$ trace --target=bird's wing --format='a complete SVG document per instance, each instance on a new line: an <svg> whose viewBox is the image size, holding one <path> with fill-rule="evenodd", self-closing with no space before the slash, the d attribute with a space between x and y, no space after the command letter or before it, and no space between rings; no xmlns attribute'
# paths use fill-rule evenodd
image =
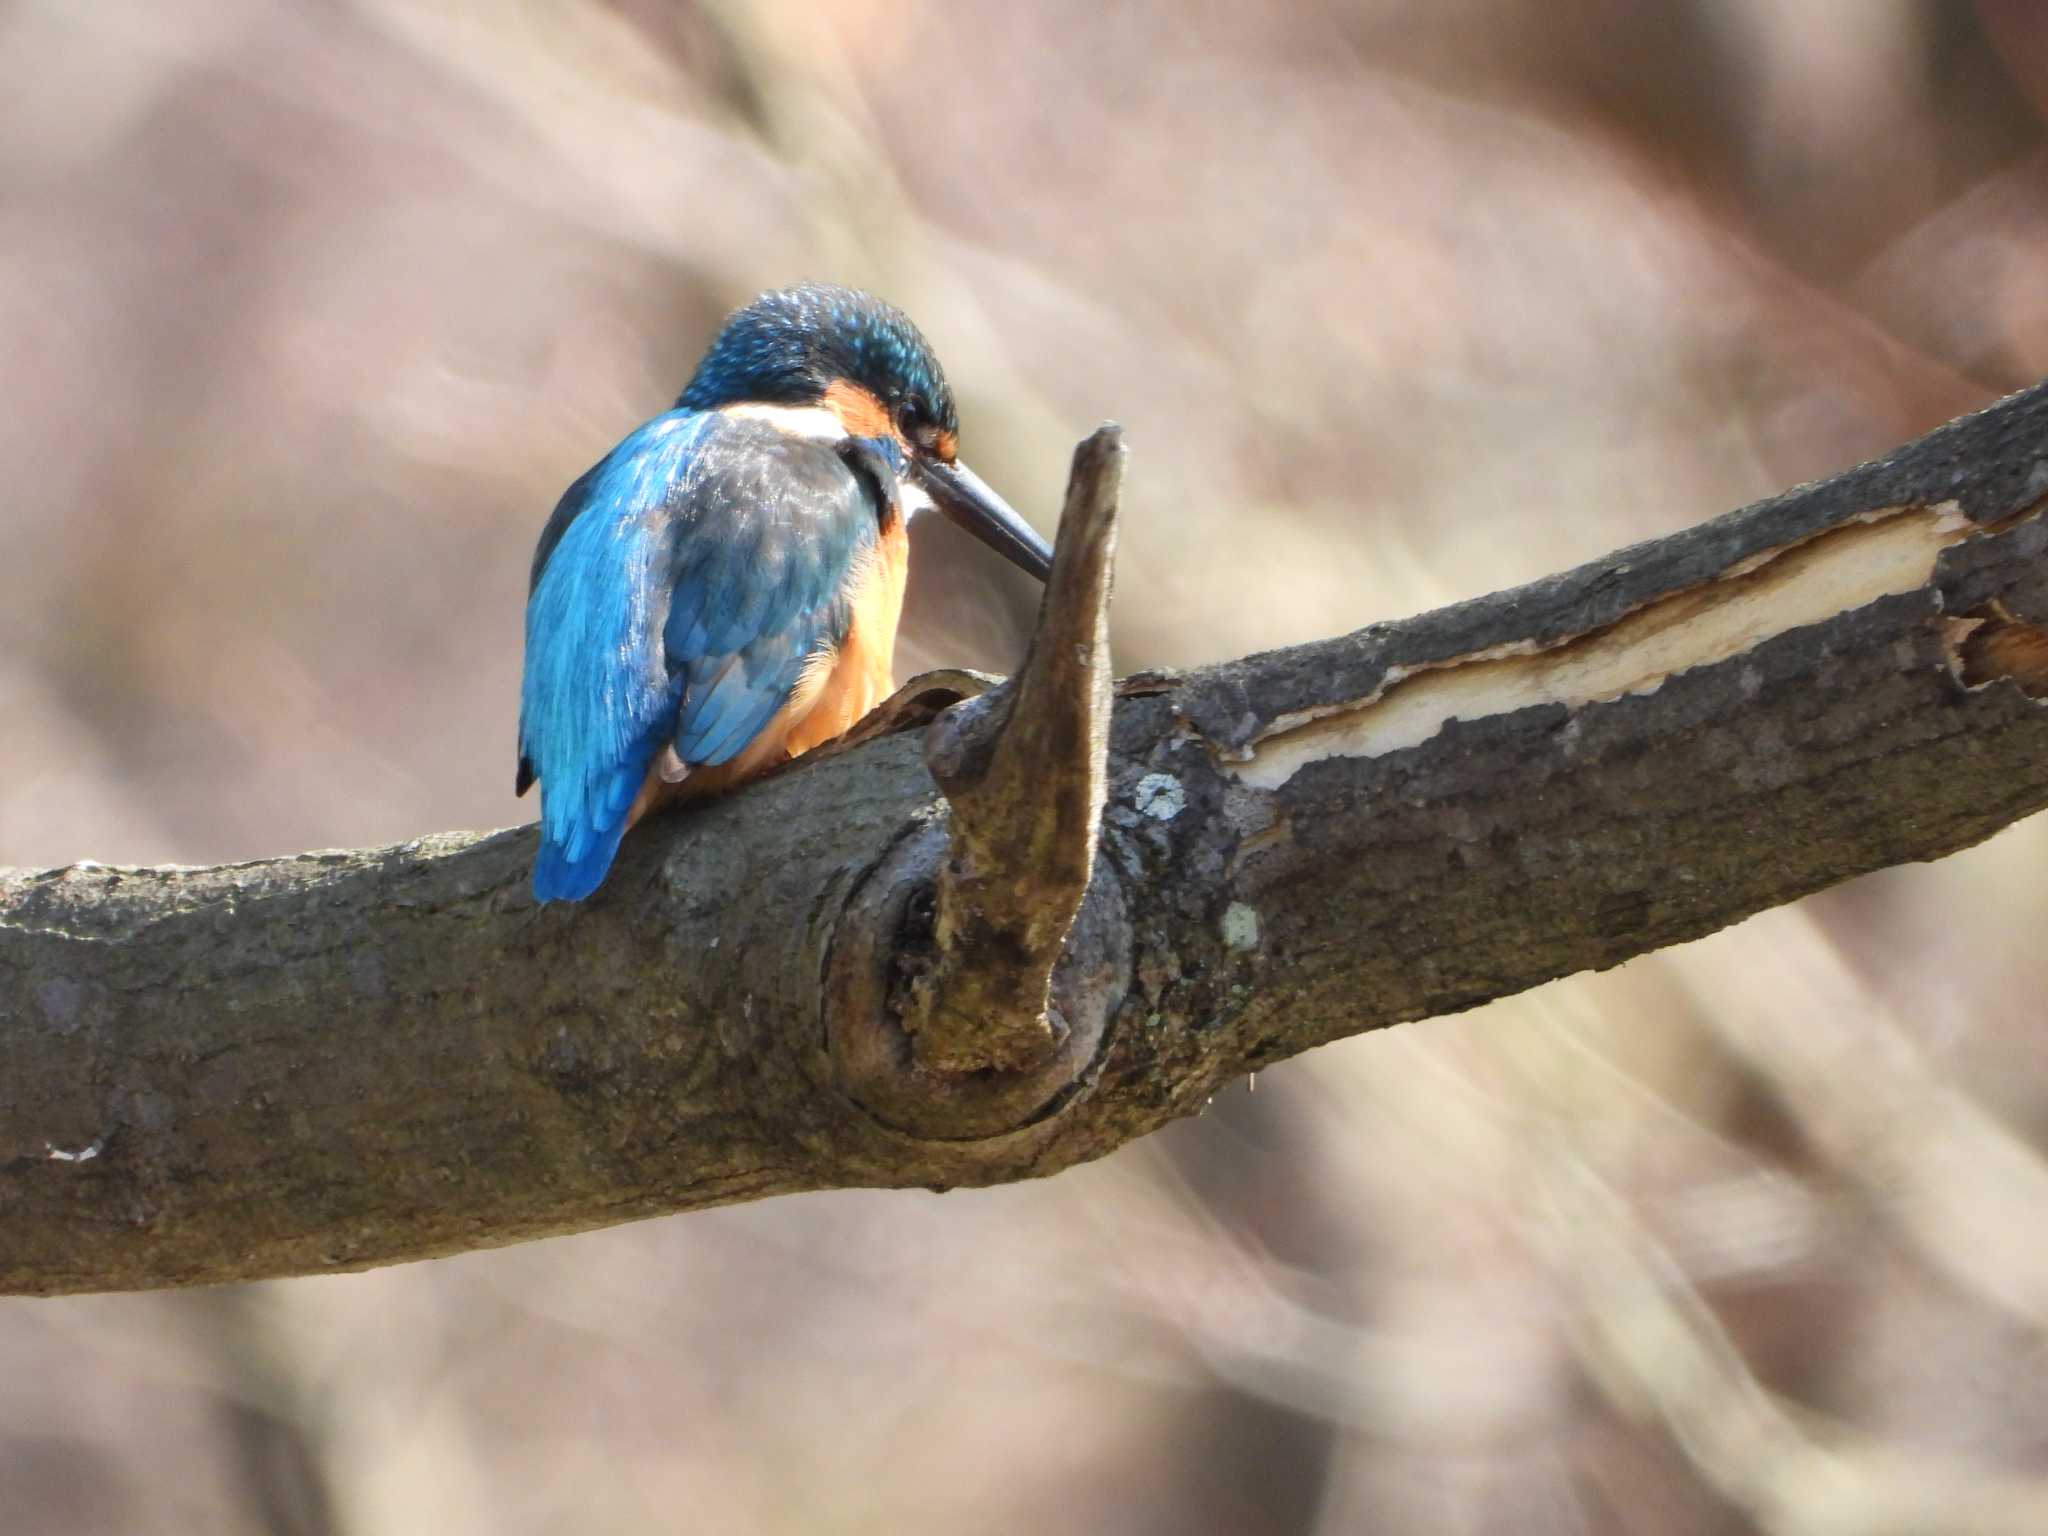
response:
<svg viewBox="0 0 2048 1536"><path fill-rule="evenodd" d="M846 591L856 561L876 537L875 491L826 445L783 433L768 424L709 413L676 412L649 422L569 490L541 538L527 613L526 669L522 695L520 786L541 782L543 850L534 875L537 895L581 896L603 879L650 761L669 743L685 765L717 765L736 757L794 694L811 659L843 638L850 616Z"/></svg>

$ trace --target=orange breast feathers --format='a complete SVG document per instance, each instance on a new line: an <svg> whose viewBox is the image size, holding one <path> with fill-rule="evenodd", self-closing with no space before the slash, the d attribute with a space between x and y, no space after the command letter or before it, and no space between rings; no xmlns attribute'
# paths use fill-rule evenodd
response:
<svg viewBox="0 0 2048 1536"><path fill-rule="evenodd" d="M877 540L850 575L851 621L841 645L817 658L784 711L763 734L764 739L775 733L778 722L788 719L779 743L784 755L793 756L841 735L893 692L893 650L905 594L908 560L908 539L903 517L893 514ZM806 687L816 675L815 692Z"/></svg>
<svg viewBox="0 0 2048 1536"><path fill-rule="evenodd" d="M628 827L661 805L728 789L787 759L838 737L894 692L893 650L907 582L908 540L904 518L893 514L849 576L851 617L847 633L837 647L816 654L786 704L733 760L712 768L686 768L669 746L653 762L627 818Z"/></svg>

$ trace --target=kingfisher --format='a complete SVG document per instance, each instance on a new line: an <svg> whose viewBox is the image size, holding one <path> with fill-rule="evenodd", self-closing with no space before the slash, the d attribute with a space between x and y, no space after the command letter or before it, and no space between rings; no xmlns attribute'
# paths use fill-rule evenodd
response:
<svg viewBox="0 0 2048 1536"><path fill-rule="evenodd" d="M542 530L532 563L526 616L516 792L540 785L540 842L532 884L538 901L583 900L603 882L626 830L660 805L729 788L839 735L894 691L893 650L907 579L909 518L933 506L1042 582L1052 565L1049 544L959 459L956 402L928 341L898 308L849 287L809 284L764 294L727 318L673 409L640 425L567 489Z"/></svg>

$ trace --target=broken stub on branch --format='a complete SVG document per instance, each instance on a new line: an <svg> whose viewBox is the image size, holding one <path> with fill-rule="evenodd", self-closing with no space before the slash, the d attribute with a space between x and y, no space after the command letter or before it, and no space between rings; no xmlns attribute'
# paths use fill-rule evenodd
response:
<svg viewBox="0 0 2048 1536"><path fill-rule="evenodd" d="M1112 670L1107 623L1123 452L1119 428L1105 424L1077 447L1051 570L1030 649L1017 675L944 711L927 729L926 762L948 805L948 816L904 838L851 904L835 948L827 1006L829 1043L839 1083L879 1120L917 1136L978 1139L1018 1129L1063 1103L1095 1057L1115 999L1126 940L1115 881L1097 873L1097 832L1106 792ZM918 678L899 695L929 695Z"/></svg>

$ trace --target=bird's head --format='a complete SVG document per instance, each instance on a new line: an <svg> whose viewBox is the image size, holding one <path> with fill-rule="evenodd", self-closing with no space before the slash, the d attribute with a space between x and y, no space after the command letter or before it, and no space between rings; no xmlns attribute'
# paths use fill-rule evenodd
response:
<svg viewBox="0 0 2048 1536"><path fill-rule="evenodd" d="M731 315L699 364L677 406L707 411L754 407L783 412L845 442L887 445L906 478L949 518L1041 581L1050 571L1051 549L1040 535L958 459L958 419L951 389L929 343L902 311L864 292L832 285L808 284L765 294Z"/></svg>

